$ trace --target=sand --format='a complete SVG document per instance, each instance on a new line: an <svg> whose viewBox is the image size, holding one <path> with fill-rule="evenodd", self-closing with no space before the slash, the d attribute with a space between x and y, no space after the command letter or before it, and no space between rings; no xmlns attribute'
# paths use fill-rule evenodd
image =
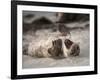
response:
<svg viewBox="0 0 100 80"><path fill-rule="evenodd" d="M83 29L76 29L71 31L71 40L75 41L75 42L79 43L80 47L80 55L75 57L69 57L60 59L48 58L35 58L28 55L24 55L23 53L22 60L22 67L23 69L34 68L41 68L56 67L65 67L72 66L70 67L79 66L88 66L90 62L90 60L89 55L90 57L89 48L89 44L90 46L89 41L90 37L88 36L90 35L89 32L89 28L84 28L86 29L81 30ZM24 46L28 45L32 40L36 40L37 39L35 35L34 37L34 34L29 34L32 32L30 32L24 35L23 36L24 40L23 45ZM38 29L38 32L42 35L43 35L47 33L49 31L47 30L41 30L39 31ZM42 36L41 36L41 38L45 38Z"/></svg>

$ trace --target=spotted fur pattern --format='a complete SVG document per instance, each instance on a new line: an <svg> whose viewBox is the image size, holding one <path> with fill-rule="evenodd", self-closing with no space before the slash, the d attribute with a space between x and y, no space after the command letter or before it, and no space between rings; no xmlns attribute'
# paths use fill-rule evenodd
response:
<svg viewBox="0 0 100 80"><path fill-rule="evenodd" d="M77 44L72 41L68 39L63 40L62 39L58 39L54 40L50 40L46 42L44 41L40 43L39 41L39 44L42 44L40 45L39 46L37 42L37 44L35 47L33 43L30 43L28 50L28 54L35 57L60 57L64 56L62 57L74 56L78 56L80 52L80 49L79 44ZM66 48L63 47L64 45L65 47Z"/></svg>

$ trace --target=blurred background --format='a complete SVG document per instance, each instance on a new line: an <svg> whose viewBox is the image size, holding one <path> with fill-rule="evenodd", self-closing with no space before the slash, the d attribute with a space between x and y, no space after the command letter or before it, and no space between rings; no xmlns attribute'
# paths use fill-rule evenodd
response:
<svg viewBox="0 0 100 80"><path fill-rule="evenodd" d="M73 13L66 13L56 12L58 13L54 12L41 12L37 11L39 12L35 11L23 11L23 31L26 32L29 30L37 31L35 30L39 29L43 29L50 28L54 29L59 26L54 26L58 23L63 24L67 25L66 24L70 23L74 22L72 23L78 22L82 24L84 22L88 22L89 20L89 14L85 14ZM88 23L84 24L83 26L81 24L80 27L83 27L85 25L86 25L86 26L90 24ZM67 26L69 25L65 26L70 28L72 26ZM73 25L72 27L79 27L74 25Z"/></svg>

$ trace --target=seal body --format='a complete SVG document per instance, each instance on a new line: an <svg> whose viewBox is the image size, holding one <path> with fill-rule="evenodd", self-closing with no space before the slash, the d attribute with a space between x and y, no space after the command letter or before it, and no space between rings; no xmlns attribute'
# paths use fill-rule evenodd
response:
<svg viewBox="0 0 100 80"><path fill-rule="evenodd" d="M72 41L66 37L65 36L61 36L53 37L52 36L49 38L39 40L36 42L34 42L34 40L29 44L28 49L28 55L35 57L63 57L74 56L78 56L80 52L80 49L79 44L76 43Z"/></svg>

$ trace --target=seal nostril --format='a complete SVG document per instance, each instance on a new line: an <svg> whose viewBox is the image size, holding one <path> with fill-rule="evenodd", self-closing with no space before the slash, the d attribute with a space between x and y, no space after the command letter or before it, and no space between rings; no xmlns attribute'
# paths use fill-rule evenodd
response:
<svg viewBox="0 0 100 80"><path fill-rule="evenodd" d="M70 55L74 56L78 56L80 52L80 48L78 44L74 44L71 49Z"/></svg>

